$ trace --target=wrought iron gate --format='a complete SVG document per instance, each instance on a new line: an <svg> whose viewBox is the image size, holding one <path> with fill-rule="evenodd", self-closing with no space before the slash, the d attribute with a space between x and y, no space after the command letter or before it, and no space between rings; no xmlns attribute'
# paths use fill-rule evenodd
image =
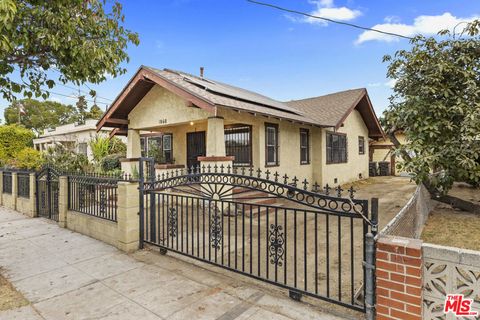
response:
<svg viewBox="0 0 480 320"><path fill-rule="evenodd" d="M343 191L340 187L333 189L327 186L321 189L317 183L311 187L306 179L302 182L273 172L241 168L215 166L177 170L155 177L140 176L140 202L141 248L146 243L160 247L162 253L170 251L190 257L263 281L288 289L291 297L297 299L304 295L315 297L353 309L369 313L373 300L373 278L369 268L373 261L373 236L376 232L377 218L375 209L369 214L369 200L354 199L354 189L347 190L349 196L341 197Z"/></svg>
<svg viewBox="0 0 480 320"><path fill-rule="evenodd" d="M36 175L36 194L37 208L38 216L48 218L58 222L59 206L59 173L54 169L48 166L46 166L40 171Z"/></svg>

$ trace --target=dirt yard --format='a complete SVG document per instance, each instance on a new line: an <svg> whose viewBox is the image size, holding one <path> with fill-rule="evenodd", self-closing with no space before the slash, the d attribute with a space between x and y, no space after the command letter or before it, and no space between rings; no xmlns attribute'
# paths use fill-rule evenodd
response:
<svg viewBox="0 0 480 320"><path fill-rule="evenodd" d="M399 211L408 201L416 189L416 186L414 182L410 182L410 179L406 177L374 177L358 182L353 184L354 188L358 190L354 197L358 199L370 199L374 197L379 198L379 230L381 230ZM345 184L344 189L350 186L350 184Z"/></svg>
<svg viewBox="0 0 480 320"><path fill-rule="evenodd" d="M0 273L0 311L18 308L29 304L29 302L24 298L22 294L17 291ZM1 268L0 271L1 273Z"/></svg>
<svg viewBox="0 0 480 320"><path fill-rule="evenodd" d="M236 215L220 215L215 219L213 213L205 208L205 204L189 197L163 199L163 195L158 197L155 224L159 233L156 239L151 242L161 243L170 249L262 278L350 304L354 304L353 298L363 282L363 271L364 227L362 218L353 218L304 207L285 200L278 206L257 206L231 209L229 203L224 212L241 212ZM406 203L413 193L416 187L408 178L394 177L376 177L353 184L356 191L355 198L369 200L374 197L379 198L379 215L380 229L388 223ZM165 227L171 220L174 207L174 232ZM150 235L148 227L145 231L148 239ZM345 191L351 185L344 185ZM146 220L149 225L147 214Z"/></svg>
<svg viewBox="0 0 480 320"><path fill-rule="evenodd" d="M480 236L478 232L480 229L480 215L469 213L454 209L450 205L439 204L430 214L421 236L425 242L442 245L474 250L480 250ZM480 189L473 188L463 184L456 184L449 194L459 197L463 199L480 203Z"/></svg>

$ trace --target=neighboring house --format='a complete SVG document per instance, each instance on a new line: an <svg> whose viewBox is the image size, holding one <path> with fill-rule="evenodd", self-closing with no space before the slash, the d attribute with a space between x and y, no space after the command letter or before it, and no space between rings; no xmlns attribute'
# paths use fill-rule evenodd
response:
<svg viewBox="0 0 480 320"><path fill-rule="evenodd" d="M55 128L45 130L39 137L33 140L34 148L40 151L45 151L49 148L59 144L71 149L80 154L86 155L91 160L93 159L89 142L97 133L96 126L97 120L93 119L87 119L84 124L77 124L73 123L59 126ZM109 130L107 129L102 129L100 133L108 136Z"/></svg>
<svg viewBox="0 0 480 320"><path fill-rule="evenodd" d="M280 102L259 94L212 80L169 69L160 70L142 66L119 95L96 126L99 131L107 127L114 128L111 134L128 135L127 156L123 164L125 171L134 170L139 157L148 153L148 147L156 144L159 152L157 170L213 164L252 167L279 173L321 184L340 184L368 177L369 138L374 139L383 138L384 134L373 109L366 89L355 89L303 100Z"/></svg>
<svg viewBox="0 0 480 320"><path fill-rule="evenodd" d="M407 174L401 171L397 168L397 164L402 160L400 156L395 156L393 152L394 145L388 137L385 137L371 142L370 147L370 153L369 155L370 161L376 162L380 162L385 161L390 162L390 175L405 175ZM405 137L404 133L396 133L396 137L401 144L405 143Z"/></svg>

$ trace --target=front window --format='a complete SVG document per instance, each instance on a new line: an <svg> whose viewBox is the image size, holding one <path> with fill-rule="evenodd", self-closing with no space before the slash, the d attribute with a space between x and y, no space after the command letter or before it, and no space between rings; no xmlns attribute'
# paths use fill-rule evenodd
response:
<svg viewBox="0 0 480 320"><path fill-rule="evenodd" d="M226 126L224 131L225 139L226 156L234 156L233 164L236 166L252 166L252 151L251 130L251 126L247 125L234 125L230 126Z"/></svg>
<svg viewBox="0 0 480 320"><path fill-rule="evenodd" d="M363 136L359 136L358 139L359 154L361 155L365 154L365 140Z"/></svg>
<svg viewBox="0 0 480 320"><path fill-rule="evenodd" d="M266 152L266 166L272 166L279 165L278 152L278 124L265 124L265 128L266 132L265 136Z"/></svg>
<svg viewBox="0 0 480 320"><path fill-rule="evenodd" d="M309 144L310 146L309 139L309 130L307 129L300 129L300 163L303 164L309 164L310 160L309 155Z"/></svg>
<svg viewBox="0 0 480 320"><path fill-rule="evenodd" d="M161 135L141 137L141 151L142 157L147 157L154 158L156 163L162 164L173 163L173 138L172 134L161 134Z"/></svg>
<svg viewBox="0 0 480 320"><path fill-rule="evenodd" d="M88 151L88 144L86 143L79 143L78 146L78 153L86 156Z"/></svg>
<svg viewBox="0 0 480 320"><path fill-rule="evenodd" d="M342 163L347 163L347 138L345 134L334 133L332 132L327 132L327 144L326 142L327 150L327 164Z"/></svg>

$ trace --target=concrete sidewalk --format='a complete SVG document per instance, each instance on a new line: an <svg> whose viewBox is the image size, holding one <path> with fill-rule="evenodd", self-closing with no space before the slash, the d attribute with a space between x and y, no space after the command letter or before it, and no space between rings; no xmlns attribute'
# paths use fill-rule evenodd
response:
<svg viewBox="0 0 480 320"><path fill-rule="evenodd" d="M323 313L320 308L290 300L285 293L278 294L232 273L217 272L205 269L205 265L192 264L170 256L163 256L147 250L140 251L132 255L127 255L104 243L59 227L54 222L39 218L31 219L8 209L0 208L0 265L2 273L32 304L18 309L0 312L0 320L19 319L25 320L50 319L139 319L143 320L158 319L299 319L346 319L339 316Z"/></svg>

